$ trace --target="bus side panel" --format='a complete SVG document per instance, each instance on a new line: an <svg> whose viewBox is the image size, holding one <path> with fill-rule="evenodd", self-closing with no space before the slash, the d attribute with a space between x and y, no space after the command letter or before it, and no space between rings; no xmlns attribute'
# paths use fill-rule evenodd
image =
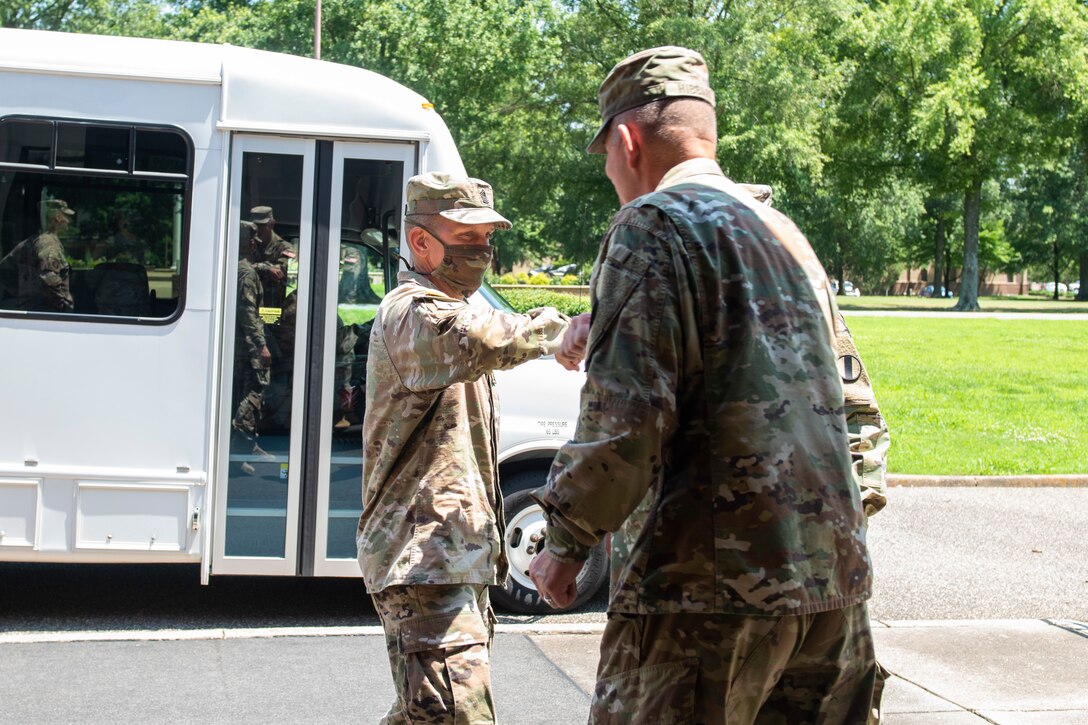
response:
<svg viewBox="0 0 1088 725"><path fill-rule="evenodd" d="M217 217L222 196L223 136L214 129L221 89L216 85L182 84L30 73L0 73L0 114L176 126L184 130L194 146L188 251L184 258L182 314L168 324L123 324L97 320L1 318L0 328L0 485L0 521L9 514L21 535L7 544L0 537L0 559L55 561L194 561L200 559L201 539L193 519L197 511L210 511L207 493L212 417L215 305L220 283L217 265L223 228Z"/></svg>

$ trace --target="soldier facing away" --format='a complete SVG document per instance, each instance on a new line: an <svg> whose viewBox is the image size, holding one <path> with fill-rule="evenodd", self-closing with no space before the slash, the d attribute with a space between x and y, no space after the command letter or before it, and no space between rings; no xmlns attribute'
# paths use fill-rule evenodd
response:
<svg viewBox="0 0 1088 725"><path fill-rule="evenodd" d="M487 723L496 721L490 681L490 649L494 627L487 586L504 583L508 567L504 552L502 495L498 485L496 451L498 425L492 373L557 351L568 320L550 307L519 315L466 303L479 287L493 255L489 237L495 229L509 229L511 224L494 210L490 185L476 179L429 173L411 178L407 187L406 225L413 269L398 276L399 285L383 298L371 329L366 380L366 408L363 424L364 462L362 489L363 507L357 538L360 569L384 628L397 698L383 723Z"/></svg>
<svg viewBox="0 0 1088 725"><path fill-rule="evenodd" d="M12 265L16 268L17 286L14 300L5 304L11 308L31 311L60 312L73 312L74 302L69 286L70 268L60 238L68 227L75 212L63 200L51 199L40 203L43 219L42 231L16 245L8 255L0 261L0 268Z"/></svg>
<svg viewBox="0 0 1088 725"><path fill-rule="evenodd" d="M669 46L636 53L613 68L599 90L603 123L588 151L607 154L605 170L623 204L603 240L591 283L592 315L583 350L576 330L560 358L570 367L584 355L587 377L576 434L558 453L546 486L535 493L548 518L546 550L534 560L530 571L541 592L561 606L573 599L575 578L591 547L612 531L611 594L590 718L593 723L699 722L744 724L759 721L857 723L871 718L876 667L866 605L871 579L862 506L852 470L835 351L833 309L823 270L807 241L786 217L761 204L726 178L714 160L717 135L713 95L705 62L695 51Z"/></svg>

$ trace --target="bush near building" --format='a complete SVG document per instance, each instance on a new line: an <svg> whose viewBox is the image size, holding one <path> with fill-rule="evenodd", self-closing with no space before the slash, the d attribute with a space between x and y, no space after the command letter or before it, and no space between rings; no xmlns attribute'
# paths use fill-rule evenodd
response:
<svg viewBox="0 0 1088 725"><path fill-rule="evenodd" d="M501 291L502 296L519 312L525 312L534 308L547 306L554 307L564 314L571 316L591 311L589 299L544 289L514 289Z"/></svg>

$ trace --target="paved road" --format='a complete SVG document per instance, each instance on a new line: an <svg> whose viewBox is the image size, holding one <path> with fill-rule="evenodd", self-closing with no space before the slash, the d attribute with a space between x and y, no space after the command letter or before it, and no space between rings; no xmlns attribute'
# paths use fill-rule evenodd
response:
<svg viewBox="0 0 1088 725"><path fill-rule="evenodd" d="M870 537L876 572L875 593L871 605L872 617L898 620L967 619L1088 619L1088 492L1088 488L892 488L889 507L872 519ZM0 632L28 631L377 625L377 620L358 580L214 577L209 587L200 587L196 566L149 566L29 565L0 563ZM502 622L602 622L606 601L602 593L579 613L541 617L503 615Z"/></svg>

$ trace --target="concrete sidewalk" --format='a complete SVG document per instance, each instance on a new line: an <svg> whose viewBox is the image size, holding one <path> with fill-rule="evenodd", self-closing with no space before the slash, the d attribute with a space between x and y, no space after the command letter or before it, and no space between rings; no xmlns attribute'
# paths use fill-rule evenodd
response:
<svg viewBox="0 0 1088 725"><path fill-rule="evenodd" d="M215 630L164 632L60 633L53 635L0 635L0 723L182 723L377 722L393 697L382 638L374 626L323 630ZM874 622L878 657L895 676L888 683L884 703L884 722L899 725L919 723L1088 724L1088 622L993 619L989 621ZM584 723L597 661L600 625L554 625L542 624L500 625L495 644L494 677L500 719L509 725Z"/></svg>

